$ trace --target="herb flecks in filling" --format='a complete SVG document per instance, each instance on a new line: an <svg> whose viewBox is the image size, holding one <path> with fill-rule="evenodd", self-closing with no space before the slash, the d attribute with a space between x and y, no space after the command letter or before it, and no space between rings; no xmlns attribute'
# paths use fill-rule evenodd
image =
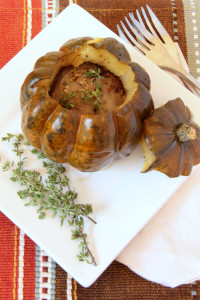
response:
<svg viewBox="0 0 200 300"><path fill-rule="evenodd" d="M83 99L83 103L87 104L92 105L94 106L94 110L95 112L99 112L101 111L101 107L100 105L102 102L101 97L102 99L102 94L101 87L100 83L96 81L97 77L98 79L102 79L102 77L100 74L101 70L102 69L98 68L97 72L93 69L91 69L87 72L85 74L86 77L95 78L94 83L96 85L96 89L89 92L83 91L81 95L82 99Z"/></svg>
<svg viewBox="0 0 200 300"><path fill-rule="evenodd" d="M78 112L82 114L96 114L101 113L106 111L110 111L114 110L124 102L125 94L124 88L120 78L116 76L104 67L88 62L89 63L84 63L77 67L69 66L63 68L57 75L54 82L52 84L50 91L50 96L54 99L59 102L60 105L67 109ZM73 98L69 97L73 95Z"/></svg>
<svg viewBox="0 0 200 300"><path fill-rule="evenodd" d="M102 76L100 74L101 70L102 69L98 68L97 72L93 69L91 69L87 72L85 72L85 76L88 77L92 78L96 77L97 78L102 79Z"/></svg>
<svg viewBox="0 0 200 300"><path fill-rule="evenodd" d="M74 98L76 96L76 92L73 91L69 93L71 94L67 95L65 92L62 92L62 96L63 96L60 100L60 105L65 108L70 109L73 107L75 107L75 104L71 102L70 103L70 99Z"/></svg>

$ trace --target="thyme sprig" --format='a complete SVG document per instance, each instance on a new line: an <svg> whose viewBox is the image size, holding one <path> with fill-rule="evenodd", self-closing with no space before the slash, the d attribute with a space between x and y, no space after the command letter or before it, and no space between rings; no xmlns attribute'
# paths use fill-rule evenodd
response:
<svg viewBox="0 0 200 300"><path fill-rule="evenodd" d="M70 188L69 179L65 174L65 168L62 164L49 160L44 153L37 149L30 147L31 153L41 160L47 174L46 179L36 170L29 170L25 168L25 164L26 160L24 146L28 146L30 145L27 141L23 142L24 138L22 134L15 135L8 133L7 136L2 138L2 141L10 142L12 140L13 149L18 159L17 163L6 161L4 164L2 161L2 170L5 171L11 170L11 180L20 184L24 188L17 192L20 198L26 201L25 206L31 205L37 207L37 211L39 219L44 219L47 211L51 211L53 217L59 216L60 220L60 225L63 226L65 219L72 228L72 240L79 240L79 246L80 250L77 256L80 261L85 261L90 264L97 265L94 257L88 245L87 235L84 231L84 216L96 224L96 222L89 216L92 212L92 206L89 204L82 204L76 203L77 193Z"/></svg>

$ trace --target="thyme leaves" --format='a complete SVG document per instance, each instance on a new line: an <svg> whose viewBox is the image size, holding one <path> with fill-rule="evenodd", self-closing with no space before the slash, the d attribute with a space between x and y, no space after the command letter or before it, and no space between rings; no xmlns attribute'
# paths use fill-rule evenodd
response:
<svg viewBox="0 0 200 300"><path fill-rule="evenodd" d="M42 161L42 164L46 171L46 178L37 171L35 170L30 170L25 167L26 158L24 146L29 147L29 143L25 141L22 134L15 135L8 133L7 136L2 138L2 141L11 142L12 140L13 150L18 159L16 163L12 161L1 162L3 171L11 170L11 181L16 182L23 188L18 191L18 196L25 201L26 206L36 206L39 219L45 219L47 210L51 212L53 217L59 217L61 227L66 220L68 224L72 229L72 239L78 241L80 250L77 256L80 261L84 261L90 264L97 265L94 257L89 247L87 239L87 235L84 231L84 219L85 217L96 224L96 222L89 216L92 212L92 206L89 204L81 204L76 201L78 196L76 192L71 189L69 179L66 175L65 168L62 164L49 160L44 153L37 149L31 147L30 152L38 159Z"/></svg>
<svg viewBox="0 0 200 300"><path fill-rule="evenodd" d="M100 83L95 79L102 79L102 77L100 74L101 70L99 67L96 72L94 69L91 69L87 72L85 74L86 77L94 78L94 82L96 86L96 89L89 92L83 91L81 95L82 99L85 104L89 104L94 106L94 111L99 112L101 111L101 105L102 101L101 99L103 95L102 93L102 89Z"/></svg>
<svg viewBox="0 0 200 300"><path fill-rule="evenodd" d="M94 77L100 79L102 79L102 76L100 74L101 70L99 67L96 72L94 69L91 69L87 72L85 72L85 76L87 77L94 78Z"/></svg>
<svg viewBox="0 0 200 300"><path fill-rule="evenodd" d="M74 98L76 96L76 92L72 91L68 96L65 92L62 92L62 96L63 96L60 100L60 105L65 108L70 109L74 107L75 105L74 103L70 102L70 99Z"/></svg>

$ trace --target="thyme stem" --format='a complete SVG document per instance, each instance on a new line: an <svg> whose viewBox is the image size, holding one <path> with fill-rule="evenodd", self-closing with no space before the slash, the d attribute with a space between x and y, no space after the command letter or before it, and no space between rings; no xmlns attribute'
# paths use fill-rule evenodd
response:
<svg viewBox="0 0 200 300"><path fill-rule="evenodd" d="M86 246L88 252L92 260L92 262L96 267L97 265L96 261L93 255L88 246L88 244L86 240L81 227L80 228L80 232L83 240Z"/></svg>
<svg viewBox="0 0 200 300"><path fill-rule="evenodd" d="M83 233L84 223L84 216L94 223L97 224L89 215L92 211L91 205L87 204L80 204L76 203L77 193L71 189L68 177L64 174L65 170L64 166L56 162L49 160L39 149L32 148L30 152L37 156L38 159L42 159L43 165L46 168L48 177L45 180L38 171L25 169L24 165L26 158L24 155L24 150L22 147L23 135L19 134L20 135L6 134L8 135L1 140L10 142L12 139L14 148L13 150L18 158L17 164L8 161L2 164L2 170L5 171L12 170L12 175L10 179L14 182L17 182L25 188L19 191L18 192L19 197L24 200L30 200L24 204L27 205L32 205L38 207L37 211L41 220L46 216L46 211L49 210L53 213L51 217L59 216L62 226L65 219L71 227L75 228L72 231L72 239L79 241L80 252L77 256L80 261L85 261L90 264L97 265L93 255L88 246L87 238L87 234ZM26 141L23 145L29 145ZM89 256L91 260L87 260Z"/></svg>

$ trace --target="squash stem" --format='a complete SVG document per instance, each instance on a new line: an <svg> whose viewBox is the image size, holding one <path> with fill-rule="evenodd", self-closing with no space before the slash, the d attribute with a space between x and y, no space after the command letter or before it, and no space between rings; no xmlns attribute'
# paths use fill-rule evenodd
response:
<svg viewBox="0 0 200 300"><path fill-rule="evenodd" d="M196 138L196 130L192 127L184 123L182 123L182 125L181 123L176 131L176 134L180 142L183 142L191 140L195 140Z"/></svg>

